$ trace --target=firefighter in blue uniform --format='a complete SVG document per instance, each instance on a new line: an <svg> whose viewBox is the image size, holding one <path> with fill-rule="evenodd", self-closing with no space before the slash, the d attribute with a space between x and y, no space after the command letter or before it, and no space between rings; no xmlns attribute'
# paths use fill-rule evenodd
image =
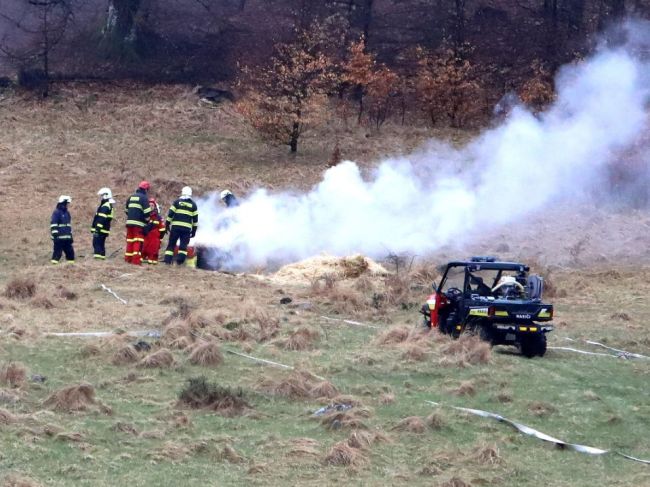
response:
<svg viewBox="0 0 650 487"><path fill-rule="evenodd" d="M66 195L60 195L56 208L52 214L50 225L50 231L53 242L53 251L51 261L52 264L58 264L64 254L68 262L74 263L75 259L73 244L71 217L67 207L71 201L71 197Z"/></svg>
<svg viewBox="0 0 650 487"><path fill-rule="evenodd" d="M190 239L194 237L196 233L198 225L198 209L196 204L192 199L192 189L187 186L182 188L181 197L174 201L168 212L166 224L169 236L168 245L165 252L164 261L168 265L172 263L175 249L178 241L178 249L176 261L179 265L183 264L187 257L187 251Z"/></svg>
<svg viewBox="0 0 650 487"><path fill-rule="evenodd" d="M94 258L98 260L106 260L105 242L110 233L111 223L114 217L114 205L115 201L112 196L112 191L108 188L104 187L99 190L97 194L102 198L93 219L91 227L91 232L93 235L93 248Z"/></svg>

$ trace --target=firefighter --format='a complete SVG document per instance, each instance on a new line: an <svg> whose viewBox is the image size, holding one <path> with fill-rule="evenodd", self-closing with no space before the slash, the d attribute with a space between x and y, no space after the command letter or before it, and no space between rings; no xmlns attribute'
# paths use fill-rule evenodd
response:
<svg viewBox="0 0 650 487"><path fill-rule="evenodd" d="M239 203L237 199L233 193L229 190L225 190L220 193L220 198L225 205L226 207L231 208L235 207L239 205Z"/></svg>
<svg viewBox="0 0 650 487"><path fill-rule="evenodd" d="M166 225L169 233L168 245L165 252L164 260L167 265L171 264L173 260L175 247L179 241L177 257L177 264L182 265L187 257L187 250L190 239L194 237L196 233L198 225L198 211L196 203L192 199L192 190L189 186L182 187L181 197L174 201L168 212Z"/></svg>
<svg viewBox="0 0 650 487"><path fill-rule="evenodd" d="M104 187L99 190L97 194L101 197L100 203L92 222L91 229L93 236L93 246L94 258L98 260L106 260L105 244L106 240L110 233L111 224L114 217L114 206L115 201L112 196L112 191L108 188Z"/></svg>
<svg viewBox="0 0 650 487"><path fill-rule="evenodd" d="M125 211L127 215L126 228L126 241L125 261L136 265L140 265L142 260L142 249L144 242L144 236L145 228L149 221L151 210L147 195L151 185L146 181L142 181L139 185L136 191L127 201Z"/></svg>
<svg viewBox="0 0 650 487"><path fill-rule="evenodd" d="M143 253L142 258L144 263L154 265L158 264L158 259L161 242L166 232L166 227L163 219L160 213L160 209L155 199L150 197L149 201L149 205L151 209L150 220L147 226L148 230L144 238Z"/></svg>
<svg viewBox="0 0 650 487"><path fill-rule="evenodd" d="M71 201L71 197L66 195L60 195L56 208L52 214L50 227L51 237L53 241L53 251L51 261L52 264L57 264L60 262L63 252L67 261L74 264L75 258L72 233L71 217L67 207Z"/></svg>

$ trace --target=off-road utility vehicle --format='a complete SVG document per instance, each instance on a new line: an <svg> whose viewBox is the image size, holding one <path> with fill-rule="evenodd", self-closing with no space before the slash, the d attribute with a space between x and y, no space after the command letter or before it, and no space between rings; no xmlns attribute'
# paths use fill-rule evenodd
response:
<svg viewBox="0 0 650 487"><path fill-rule="evenodd" d="M429 296L421 311L424 316L425 327L438 328L440 332L457 337L464 332L474 333L494 345L504 344L518 346L526 357L543 356L546 351L546 333L552 330L553 306L542 302L543 280L539 275L529 275L529 267L519 263L497 261L495 257L474 257L469 261L448 262L439 285L433 284L435 293Z"/></svg>

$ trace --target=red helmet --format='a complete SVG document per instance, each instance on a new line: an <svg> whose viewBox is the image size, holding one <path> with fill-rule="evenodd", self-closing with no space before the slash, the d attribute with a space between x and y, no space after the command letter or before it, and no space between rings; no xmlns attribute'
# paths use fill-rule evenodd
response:
<svg viewBox="0 0 650 487"><path fill-rule="evenodd" d="M150 188L150 183L146 180L139 183L138 189L149 190Z"/></svg>

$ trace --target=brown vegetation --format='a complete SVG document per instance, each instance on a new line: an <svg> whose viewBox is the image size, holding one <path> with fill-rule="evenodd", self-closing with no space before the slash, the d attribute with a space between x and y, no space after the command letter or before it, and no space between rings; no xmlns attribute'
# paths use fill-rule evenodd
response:
<svg viewBox="0 0 650 487"><path fill-rule="evenodd" d="M37 287L36 282L30 278L15 277L8 282L3 295L8 298L18 300L26 300L35 296Z"/></svg>
<svg viewBox="0 0 650 487"><path fill-rule="evenodd" d="M491 357L491 348L490 344L482 340L478 336L467 334L463 334L459 339L449 342L441 347L441 351L444 355L440 362L443 365L456 365L462 367L469 365L489 364Z"/></svg>
<svg viewBox="0 0 650 487"><path fill-rule="evenodd" d="M17 417L7 410L3 408L0 408L0 425L8 425L16 422L17 421Z"/></svg>
<svg viewBox="0 0 650 487"><path fill-rule="evenodd" d="M314 347L314 343L320 338L320 332L317 330L303 326L291 332L288 338L276 341L276 343L286 350L297 351L302 351L311 349Z"/></svg>
<svg viewBox="0 0 650 487"><path fill-rule="evenodd" d="M426 428L426 424L423 418L416 416L412 416L403 419L394 426L393 426L392 430L403 431L412 433L421 434L425 432Z"/></svg>
<svg viewBox="0 0 650 487"><path fill-rule="evenodd" d="M278 396L292 398L306 398L333 397L338 394L335 387L327 381L322 381L314 377L311 373L303 371L294 371L283 378L277 378L273 377L261 379L255 388L263 392Z"/></svg>
<svg viewBox="0 0 650 487"><path fill-rule="evenodd" d="M111 363L116 366L129 364L137 362L139 359L138 353L134 346L130 344L128 344L116 350L111 359Z"/></svg>
<svg viewBox="0 0 650 487"><path fill-rule="evenodd" d="M90 406L94 406L99 404L95 397L95 391L93 386L88 383L80 383L82 384L68 386L50 395L44 402L44 406L56 411L65 412L87 411Z"/></svg>
<svg viewBox="0 0 650 487"><path fill-rule="evenodd" d="M171 352L167 349L163 348L146 356L139 362L138 366L146 368L169 368L175 364L175 360Z"/></svg>
<svg viewBox="0 0 650 487"><path fill-rule="evenodd" d="M230 417L243 414L251 408L241 389L236 391L229 388L220 387L216 384L209 382L203 377L189 379L187 385L181 392L179 396L179 404L195 409L208 409L216 412L223 416Z"/></svg>
<svg viewBox="0 0 650 487"><path fill-rule="evenodd" d="M204 342L195 346L191 352L189 358L189 362L194 365L215 367L223 363L223 356L217 344L213 342Z"/></svg>
<svg viewBox="0 0 650 487"><path fill-rule="evenodd" d="M324 459L324 464L335 466L341 466L358 467L367 463L368 459L362 450L350 446L347 441L341 441L334 444L334 445L327 454Z"/></svg>
<svg viewBox="0 0 650 487"><path fill-rule="evenodd" d="M4 365L0 369L0 383L15 388L20 387L26 380L27 371L24 365L18 362L11 362Z"/></svg>

